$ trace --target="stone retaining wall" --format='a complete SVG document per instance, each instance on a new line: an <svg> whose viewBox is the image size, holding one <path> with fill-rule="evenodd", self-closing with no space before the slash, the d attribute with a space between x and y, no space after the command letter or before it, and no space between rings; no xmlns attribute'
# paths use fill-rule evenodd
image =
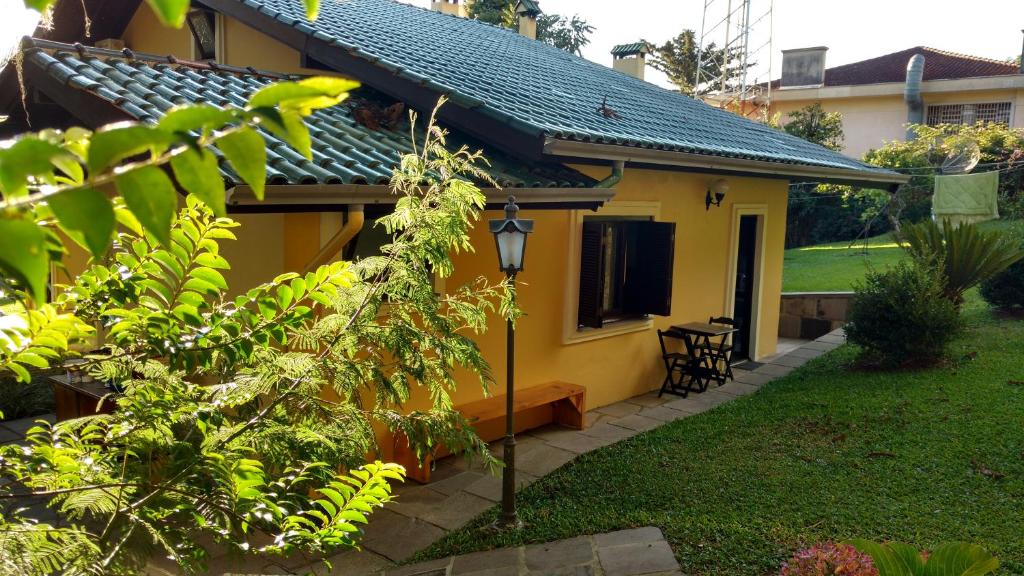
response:
<svg viewBox="0 0 1024 576"><path fill-rule="evenodd" d="M815 339L844 325L847 321L850 305L854 292L792 292L782 294L779 328L779 336L786 338Z"/></svg>

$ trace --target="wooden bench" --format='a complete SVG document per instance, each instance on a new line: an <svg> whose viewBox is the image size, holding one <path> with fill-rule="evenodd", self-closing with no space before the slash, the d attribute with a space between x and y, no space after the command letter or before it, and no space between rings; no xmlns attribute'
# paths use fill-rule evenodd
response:
<svg viewBox="0 0 1024 576"><path fill-rule="evenodd" d="M514 399L515 429L516 433L551 423L580 430L584 429L585 401L586 388L579 385L556 381L515 391ZM499 395L472 402L455 407L472 424L477 434L484 440L489 442L504 437L505 431L506 395ZM438 446L434 453L420 462L403 434L395 434L394 461L406 467L407 477L422 483L429 483L432 460L451 454L445 446Z"/></svg>

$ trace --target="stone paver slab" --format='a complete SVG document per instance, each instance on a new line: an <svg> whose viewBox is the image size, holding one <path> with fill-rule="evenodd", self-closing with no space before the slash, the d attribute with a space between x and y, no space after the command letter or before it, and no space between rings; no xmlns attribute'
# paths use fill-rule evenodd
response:
<svg viewBox="0 0 1024 576"><path fill-rule="evenodd" d="M392 564L388 559L367 550L348 550L327 559L332 567L328 574L337 575L365 575L384 569ZM299 570L299 574L310 571L318 565L314 564Z"/></svg>
<svg viewBox="0 0 1024 576"><path fill-rule="evenodd" d="M465 471L440 481L433 481L428 485L430 489L441 494L450 495L469 486L486 475L482 472L470 471Z"/></svg>
<svg viewBox="0 0 1024 576"><path fill-rule="evenodd" d="M780 377L785 376L792 372L794 368L788 366L784 366L773 364L766 364L757 370L756 373L762 374L774 377Z"/></svg>
<svg viewBox="0 0 1024 576"><path fill-rule="evenodd" d="M539 477L547 475L573 459L577 455L572 452L546 445L540 445L524 451L517 451L516 461L517 471L522 471L533 476Z"/></svg>
<svg viewBox="0 0 1024 576"><path fill-rule="evenodd" d="M827 352L839 347L839 344L815 341L803 345L800 349L811 350L817 350Z"/></svg>
<svg viewBox="0 0 1024 576"><path fill-rule="evenodd" d="M594 535L594 540L597 547L602 548L612 547L633 544L654 542L663 539L662 533L660 529L654 526L648 526Z"/></svg>
<svg viewBox="0 0 1024 576"><path fill-rule="evenodd" d="M809 359L816 358L826 353L825 351L817 349L813 349L802 347L787 354L786 356L795 357L799 357Z"/></svg>
<svg viewBox="0 0 1024 576"><path fill-rule="evenodd" d="M772 360L772 364L797 368L805 364L810 360L804 357L788 354Z"/></svg>
<svg viewBox="0 0 1024 576"><path fill-rule="evenodd" d="M46 421L52 424L56 421L54 414L45 414L23 418L15 420L3 421L2 426L16 433L21 436L24 436L30 428L37 426L37 421L42 420Z"/></svg>
<svg viewBox="0 0 1024 576"><path fill-rule="evenodd" d="M595 450L614 442L614 440L606 439L584 434L580 431L575 431L569 435L561 436L548 440L547 444L554 447L572 452L575 454L581 454Z"/></svg>
<svg viewBox="0 0 1024 576"><path fill-rule="evenodd" d="M642 416L638 414L635 414L610 421L609 424L633 430L640 432L652 429L662 424L662 421Z"/></svg>
<svg viewBox="0 0 1024 576"><path fill-rule="evenodd" d="M603 547L598 549L598 556L605 576L636 576L667 571L678 570L679 566L669 545L663 539L655 542L632 544L610 547Z"/></svg>
<svg viewBox="0 0 1024 576"><path fill-rule="evenodd" d="M580 432L582 434L605 440L613 441L619 441L636 435L637 431L631 429L625 428L607 423L601 423Z"/></svg>
<svg viewBox="0 0 1024 576"><path fill-rule="evenodd" d="M409 517L418 517L440 505L448 497L444 494L433 490L431 485L421 486L407 485L397 492L393 500L386 505L387 509Z"/></svg>
<svg viewBox="0 0 1024 576"><path fill-rule="evenodd" d="M551 574L558 570L564 570L583 565L592 564L596 559L590 536L581 536L556 542L529 546L525 548L524 560L527 570L541 574Z"/></svg>
<svg viewBox="0 0 1024 576"><path fill-rule="evenodd" d="M502 480L499 470L498 476L490 475L486 475L469 486L465 488L465 492L495 502L501 501L502 485ZM535 481L537 477L517 469L516 476L517 491L521 489Z"/></svg>
<svg viewBox="0 0 1024 576"><path fill-rule="evenodd" d="M387 570L382 573L387 576L447 576L449 566L450 568L453 559L448 557L411 565L398 567Z"/></svg>
<svg viewBox="0 0 1024 576"><path fill-rule="evenodd" d="M638 415L642 417L658 420L664 422L668 422L676 420L685 416L678 410L669 408L665 405L644 409Z"/></svg>
<svg viewBox="0 0 1024 576"><path fill-rule="evenodd" d="M729 401L734 397L721 391L718 386L708 388L705 392L697 394L693 394L686 399L697 405L702 405L710 407L714 407Z"/></svg>
<svg viewBox="0 0 1024 576"><path fill-rule="evenodd" d="M592 427L612 419L613 417L603 413L592 410L585 413L585 429Z"/></svg>
<svg viewBox="0 0 1024 576"><path fill-rule="evenodd" d="M758 386L753 385L737 381L732 381L717 389L718 392L735 397L750 394L757 391Z"/></svg>
<svg viewBox="0 0 1024 576"><path fill-rule="evenodd" d="M459 491L449 497L438 506L421 515L421 519L448 530L454 530L460 528L492 506L493 501L463 491Z"/></svg>
<svg viewBox="0 0 1024 576"><path fill-rule="evenodd" d="M743 383L748 385L757 386L761 386L773 380L775 378L770 375L753 372L744 371L744 373L736 372L735 377L735 382Z"/></svg>
<svg viewBox="0 0 1024 576"><path fill-rule="evenodd" d="M615 418L620 418L634 414L640 411L641 407L640 405L622 401L595 409L596 412L602 413Z"/></svg>
<svg viewBox="0 0 1024 576"><path fill-rule="evenodd" d="M365 534L361 544L366 549L398 562L405 560L420 550L429 546L444 536L445 530L421 520L407 517L385 509L374 513L365 529Z"/></svg>
<svg viewBox="0 0 1024 576"><path fill-rule="evenodd" d="M696 394L692 393L685 398L680 398L671 401L663 406L665 408L674 410L688 414L696 414L705 410L695 401Z"/></svg>
<svg viewBox="0 0 1024 576"><path fill-rule="evenodd" d="M515 569L511 574L516 574L521 561L522 548L502 548L454 557L451 572L452 576L479 573L486 570L494 570L506 568Z"/></svg>
<svg viewBox="0 0 1024 576"><path fill-rule="evenodd" d="M657 391L654 391L630 398L624 401L644 407L654 407L665 403L669 400L663 396L659 397Z"/></svg>
<svg viewBox="0 0 1024 576"><path fill-rule="evenodd" d="M0 444L4 443L17 441L23 439L23 434L20 434L6 427L7 426L0 425Z"/></svg>

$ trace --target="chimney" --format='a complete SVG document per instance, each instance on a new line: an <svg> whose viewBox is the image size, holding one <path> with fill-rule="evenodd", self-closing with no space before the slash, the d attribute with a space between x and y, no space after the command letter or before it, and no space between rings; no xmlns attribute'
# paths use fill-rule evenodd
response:
<svg viewBox="0 0 1024 576"><path fill-rule="evenodd" d="M824 86L825 58L828 47L817 47L783 50L781 88L818 87Z"/></svg>
<svg viewBox="0 0 1024 576"><path fill-rule="evenodd" d="M520 0L516 3L515 10L518 21L518 32L525 37L532 39L536 39L537 31L537 18L542 12L539 7L539 3L534 0Z"/></svg>
<svg viewBox="0 0 1024 576"><path fill-rule="evenodd" d="M1024 42L1022 42L1022 49L1020 57L1019 68L1019 72L1020 74L1024 74ZM1020 31L1024 34L1024 28Z"/></svg>
<svg viewBox="0 0 1024 576"><path fill-rule="evenodd" d="M466 4L460 0L433 0L431 4L431 10L464 18L467 17Z"/></svg>
<svg viewBox="0 0 1024 576"><path fill-rule="evenodd" d="M646 42L642 41L633 43L617 45L612 49L611 53L613 57L612 69L628 74L642 80L644 79L644 75L646 62L645 59L650 50Z"/></svg>

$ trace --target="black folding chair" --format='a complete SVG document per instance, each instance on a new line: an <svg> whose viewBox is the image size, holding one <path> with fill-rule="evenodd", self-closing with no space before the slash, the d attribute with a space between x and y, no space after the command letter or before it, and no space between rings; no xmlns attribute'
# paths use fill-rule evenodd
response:
<svg viewBox="0 0 1024 576"><path fill-rule="evenodd" d="M681 335L670 331L657 330L662 356L666 371L666 375L659 393L659 397L666 392L686 397L688 393L688 387L683 386L683 382L688 373L688 357L685 353L677 352L670 352L666 343L666 338L682 339Z"/></svg>
<svg viewBox="0 0 1024 576"><path fill-rule="evenodd" d="M708 355L711 365L717 367L720 363L724 365L724 370L718 371L720 376L716 378L720 386L724 383L726 379L734 380L734 375L731 367L733 351L733 334L727 334L719 340L709 340L704 348L704 353ZM710 317L708 323L728 326L732 328L739 328L740 324L737 320L723 316L721 317Z"/></svg>

